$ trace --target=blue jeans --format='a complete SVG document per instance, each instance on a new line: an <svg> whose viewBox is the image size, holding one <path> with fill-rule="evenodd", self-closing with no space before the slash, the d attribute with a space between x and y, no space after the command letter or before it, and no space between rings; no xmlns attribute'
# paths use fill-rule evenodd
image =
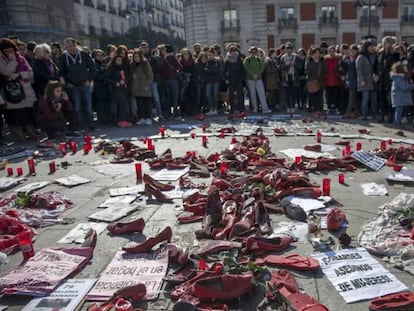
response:
<svg viewBox="0 0 414 311"><path fill-rule="evenodd" d="M206 83L206 95L210 111L216 111L218 106L219 98L219 88L220 84L221 83L217 82L208 83L210 82Z"/></svg>
<svg viewBox="0 0 414 311"><path fill-rule="evenodd" d="M160 97L158 89L158 86L156 81L153 81L151 85L152 95L154 105L156 109L158 115L161 115L162 111L161 106Z"/></svg>
<svg viewBox="0 0 414 311"><path fill-rule="evenodd" d="M367 91L362 91L362 99L361 104L362 116L367 117L369 112L369 100L371 104L371 111L373 116L376 117L377 115L377 94L376 90L365 90Z"/></svg>
<svg viewBox="0 0 414 311"><path fill-rule="evenodd" d="M398 106L394 108L394 124L395 126L399 126L401 125L402 117L404 109L404 106Z"/></svg>
<svg viewBox="0 0 414 311"><path fill-rule="evenodd" d="M169 106L168 108L170 112L172 107L173 109L173 113L176 117L178 113L177 109L179 96L179 85L178 80L165 80L165 87L166 91L167 99Z"/></svg>
<svg viewBox="0 0 414 311"><path fill-rule="evenodd" d="M70 90L70 98L72 102L76 115L77 123L76 130L82 130L92 125L93 120L92 99L92 95L90 86L82 85L80 86L73 86Z"/></svg>

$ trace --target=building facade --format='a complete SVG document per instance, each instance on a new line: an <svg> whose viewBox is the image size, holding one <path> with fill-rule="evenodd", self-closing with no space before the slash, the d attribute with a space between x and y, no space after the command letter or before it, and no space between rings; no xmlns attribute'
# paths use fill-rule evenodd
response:
<svg viewBox="0 0 414 311"><path fill-rule="evenodd" d="M185 40L182 0L66 0L62 1L46 0L0 0L0 36L16 35L23 41L29 41L46 42L59 41L68 36L73 36L84 45L94 48L99 47L101 36L113 36L122 35L132 28L137 29L138 32L144 28L163 33L169 36L178 37Z"/></svg>
<svg viewBox="0 0 414 311"><path fill-rule="evenodd" d="M188 44L199 43L208 45L217 43L225 47L232 43L239 43L245 52L252 44L266 49L277 46L290 40L296 48L301 47L307 48L311 45L323 41L329 44L346 43L351 44L357 42L366 37L381 39L385 35L392 35L409 43L414 43L414 0L390 0L386 1L368 0L345 1L339 0L230 0L224 1L184 0L184 18L186 22L186 36Z"/></svg>

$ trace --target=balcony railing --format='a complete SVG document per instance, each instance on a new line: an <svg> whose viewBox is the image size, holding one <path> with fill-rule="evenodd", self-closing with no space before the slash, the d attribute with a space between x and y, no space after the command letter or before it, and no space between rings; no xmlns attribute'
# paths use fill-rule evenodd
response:
<svg viewBox="0 0 414 311"><path fill-rule="evenodd" d="M360 26L368 26L369 23L372 26L379 26L379 16L373 15L375 16L361 16L360 19Z"/></svg>
<svg viewBox="0 0 414 311"><path fill-rule="evenodd" d="M327 17L328 16L324 16L319 18L319 25L338 25L338 17L333 16Z"/></svg>
<svg viewBox="0 0 414 311"><path fill-rule="evenodd" d="M116 8L112 6L109 6L108 12L112 14L116 15L117 11L116 13Z"/></svg>
<svg viewBox="0 0 414 311"><path fill-rule="evenodd" d="M240 31L240 20L236 19L238 20L226 20L221 22L221 31Z"/></svg>
<svg viewBox="0 0 414 311"><path fill-rule="evenodd" d="M92 0L84 0L84 5L90 7L94 8L94 4L93 4Z"/></svg>
<svg viewBox="0 0 414 311"><path fill-rule="evenodd" d="M286 28L297 28L297 18L291 17L289 18L279 18L278 23L278 30L280 31Z"/></svg>
<svg viewBox="0 0 414 311"><path fill-rule="evenodd" d="M99 10L106 11L106 5L102 3L98 3L97 5L97 9Z"/></svg>
<svg viewBox="0 0 414 311"><path fill-rule="evenodd" d="M414 15L403 15L401 18L401 23L408 24L412 24L410 25L414 24Z"/></svg>

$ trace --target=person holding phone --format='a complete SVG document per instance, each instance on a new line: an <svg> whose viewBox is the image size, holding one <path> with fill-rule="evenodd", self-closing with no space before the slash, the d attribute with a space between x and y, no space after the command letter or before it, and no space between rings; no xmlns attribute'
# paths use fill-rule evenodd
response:
<svg viewBox="0 0 414 311"><path fill-rule="evenodd" d="M39 103L37 115L38 126L47 133L49 139L58 138L62 138L66 136L80 136L74 133L75 115L72 104L67 95L63 90L63 86L59 81L52 80L46 85L45 97L39 99ZM65 126L69 121L69 127ZM69 129L69 132L65 132Z"/></svg>

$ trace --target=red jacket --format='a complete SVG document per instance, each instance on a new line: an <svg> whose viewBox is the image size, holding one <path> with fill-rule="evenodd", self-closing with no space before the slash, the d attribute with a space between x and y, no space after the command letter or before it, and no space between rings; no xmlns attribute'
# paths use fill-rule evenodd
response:
<svg viewBox="0 0 414 311"><path fill-rule="evenodd" d="M63 111L71 111L74 109L70 100L59 100L62 104L62 108L59 112L55 110L52 103L47 103L45 99L41 98L40 97L38 104L37 120L40 121L51 121L59 119L61 116Z"/></svg>
<svg viewBox="0 0 414 311"><path fill-rule="evenodd" d="M326 86L339 86L340 84L340 75L338 72L338 67L340 62L340 58L335 56L336 57L330 57L328 54L325 58L324 56L324 62L326 65L325 85Z"/></svg>

